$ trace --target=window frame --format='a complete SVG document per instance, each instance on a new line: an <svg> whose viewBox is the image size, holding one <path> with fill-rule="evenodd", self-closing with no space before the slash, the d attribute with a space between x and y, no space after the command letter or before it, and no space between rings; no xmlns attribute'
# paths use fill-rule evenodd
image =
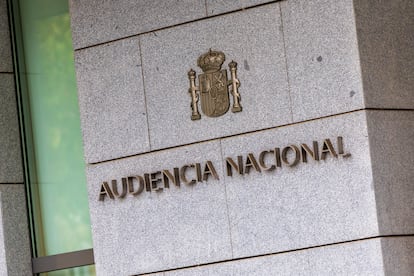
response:
<svg viewBox="0 0 414 276"><path fill-rule="evenodd" d="M7 9L9 17L9 25L11 41L15 82L19 124L22 152L26 196L27 216L29 223L29 229L31 244L32 268L33 274L43 273L91 265L95 265L93 248L58 254L39 257L37 251L42 250L41 245L36 243L34 221L34 209L39 208L33 199L35 190L30 187L31 178L35 177L36 170L33 153L28 149L28 145L32 140L32 132L30 119L23 114L29 114L30 108L28 101L23 100L28 98L27 91L27 85L24 73L26 67L24 61L22 32L20 20L19 5L18 0L6 0Z"/></svg>

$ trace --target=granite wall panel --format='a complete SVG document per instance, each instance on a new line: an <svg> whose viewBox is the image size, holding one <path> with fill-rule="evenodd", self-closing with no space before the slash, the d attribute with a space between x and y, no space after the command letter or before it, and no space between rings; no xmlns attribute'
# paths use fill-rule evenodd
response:
<svg viewBox="0 0 414 276"><path fill-rule="evenodd" d="M413 183L414 177L414 111L368 111L367 117L373 175L375 186L376 201L378 215L380 234L385 235L414 234L414 187Z"/></svg>
<svg viewBox="0 0 414 276"><path fill-rule="evenodd" d="M85 159L88 164L149 151L149 144L147 118L143 85L139 43L138 38L126 39L75 52L75 62L77 78L80 110Z"/></svg>
<svg viewBox="0 0 414 276"><path fill-rule="evenodd" d="M17 110L17 106L13 74L0 74L0 142L0 183L23 183L23 174L20 138Z"/></svg>
<svg viewBox="0 0 414 276"><path fill-rule="evenodd" d="M290 166L281 161L281 166L273 170L259 172L255 169L251 168L248 174L241 175L233 171L233 177L225 176L234 257L243 257L277 252L369 237L378 235L377 217L367 133L365 112L361 111L260 132L223 139L222 144L223 158L232 157L237 163L237 156L241 155L248 164L247 154L254 153L257 162L261 162L259 153L279 147L282 158L285 146L295 145L299 151L303 142L313 149L313 140L318 142L319 152L323 146L323 140L329 138L334 147L338 147L337 136L343 137L344 153L351 153L349 157L344 155L336 157L328 156L324 161L321 153L317 162L308 155L306 164L301 158L296 166ZM273 156L277 153L266 153L264 163L267 167L277 164ZM296 157L293 148L287 151L291 156L286 160L292 164Z"/></svg>
<svg viewBox="0 0 414 276"><path fill-rule="evenodd" d="M335 275L384 275L384 270L381 252L381 239L371 239L362 241L326 246L304 250L290 252L241 260L185 269L181 269L174 271L165 272L163 276L204 276L211 275L234 276L290 275L324 275L328 276Z"/></svg>
<svg viewBox="0 0 414 276"><path fill-rule="evenodd" d="M2 184L0 187L0 268L0 275L32 275L31 266L31 246L27 220L27 211L26 207L25 190L23 184L16 184L10 185Z"/></svg>
<svg viewBox="0 0 414 276"><path fill-rule="evenodd" d="M7 0L0 0L0 72L13 72L12 58L11 49L10 36L8 20Z"/></svg>
<svg viewBox="0 0 414 276"><path fill-rule="evenodd" d="M407 276L414 275L414 236L403 236L401 237L389 237L381 239L381 244L383 255L383 260L385 271L384 275L392 275Z"/></svg>
<svg viewBox="0 0 414 276"><path fill-rule="evenodd" d="M149 127L151 143L151 149L157 149L176 146L286 124L291 122L291 104L288 90L279 3L204 20L144 35L141 38L145 90L147 98ZM197 58L211 49L223 51L226 57L222 68L228 70L228 63L232 60L238 62L238 78L241 84L239 90L241 97L242 112L234 113L230 111L220 117L213 118L205 116L201 111L201 120L191 121L191 97L188 91L189 86L188 71L192 68L197 71L198 77L203 71L197 67ZM232 105L232 96L230 100Z"/></svg>
<svg viewBox="0 0 414 276"><path fill-rule="evenodd" d="M357 30L364 91L365 103L366 107L373 108L383 108L414 109L414 20L414 1L404 0L383 1L369 0L354 0L355 12L355 18Z"/></svg>
<svg viewBox="0 0 414 276"><path fill-rule="evenodd" d="M150 274L147 276L198 276L211 275L236 276L287 275L381 275L393 275L406 276L413 275L414 271L414 258L413 254L414 241L413 237L389 237L385 238L377 238L340 244L331 245L284 253L258 257L190 268L180 269L173 271L168 271L161 273Z"/></svg>
<svg viewBox="0 0 414 276"><path fill-rule="evenodd" d="M74 48L77 49L122 38L189 21L206 16L205 0L151 0L153 1L139 0L104 1L96 0L90 1L70 0L71 22Z"/></svg>
<svg viewBox="0 0 414 276"><path fill-rule="evenodd" d="M222 13L229 12L241 9L244 9L253 6L270 2L272 2L272 0L236 0L232 1L224 0L208 0L206 1L207 11L207 15L214 15Z"/></svg>
<svg viewBox="0 0 414 276"><path fill-rule="evenodd" d="M190 146L152 153L130 158L88 166L87 171L87 177L89 189L89 201L97 275L128 275L162 270L208 262L213 262L232 258L229 227L225 195L226 194L220 157L220 151L219 140ZM165 169L174 174L173 168L196 163L200 163L203 171L208 160L212 163L221 179L217 180L212 176L206 181L192 185L181 183L180 188L169 181L170 188L160 191L152 188L150 193L145 190L135 197L130 194L124 199L111 200L107 197L102 201L98 200L101 186L104 180L111 184L111 180L116 179L121 193L121 177L140 175L144 178L144 173L151 173ZM186 174L189 179L195 174L195 170L190 168ZM138 192L138 184L134 183L135 189ZM158 183L158 187L163 187L162 183Z"/></svg>
<svg viewBox="0 0 414 276"><path fill-rule="evenodd" d="M227 2L218 0L196 1L123 1L119 4L71 1L71 9L83 133L95 258L98 275L127 275L166 270L155 275L270 275L274 273L289 275L348 275L352 274L411 275L414 267L409 258L412 243L411 238L372 238L381 235L413 235L414 190L412 186L414 159L414 111L385 111L359 110L368 107L413 109L412 76L412 4L401 0L387 2L379 1L289 0L243 9L272 1L251 0ZM188 70L195 69L198 78L202 72L197 66L197 58L210 49L223 51L227 57L222 67L226 70L231 59L238 62L242 111L212 118L203 115L199 121L191 121ZM210 174L208 182L197 174L198 162L201 170L212 169L204 164L212 160L219 179ZM312 158L313 141L317 141L319 158ZM120 194L124 187L126 195L117 195L110 180L115 180ZM195 184L185 184L185 177L198 179ZM175 173L181 180L180 188L173 184ZM305 163L303 142L310 147ZM236 173L237 166L250 172ZM266 169L273 162L281 167ZM340 141L344 142L344 152L340 150ZM243 260L228 261L235 258L248 258ZM202 19L209 15L225 14ZM181 267L203 265L186 269ZM186 169L188 174L178 172Z"/></svg>
<svg viewBox="0 0 414 276"><path fill-rule="evenodd" d="M285 38L287 64L292 100L294 121L300 121L364 108L364 94L361 77L358 48L352 0L337 1L333 0L303 0L291 1L281 1L283 27Z"/></svg>
<svg viewBox="0 0 414 276"><path fill-rule="evenodd" d="M156 152L88 166L87 173L95 256L99 273L109 275L144 273L238 258L254 256L371 237L379 235L366 124L366 115L364 110L344 115L247 134ZM185 165L200 163L203 170L206 160L211 160L217 172L219 180L211 179L191 186L183 185L178 189L171 181L169 189L164 188L164 182L158 181L153 189L144 185L146 172L150 184L151 173L167 169L173 175L173 167L181 168ZM110 199L105 189L111 189L111 180L117 180L118 193L121 193L123 176L126 186L129 181L127 177L141 175L142 191L135 197L129 194L121 199ZM284 148L293 145L300 147L305 142L313 152L313 141L318 141L319 160L314 160L310 154L304 163L302 154L297 165L289 166L295 158L293 146L284 153ZM280 147L282 165L274 170L265 172L265 168L276 162L270 154L261 161L259 153L276 148ZM244 170L250 165L250 171L241 175L232 170L233 175L229 176L226 157L237 161L239 155L243 157ZM263 170L259 172L246 157L253 154ZM196 170L192 168L187 176L196 178ZM99 193L103 191L104 201L99 200ZM342 151L338 137L342 137L343 149ZM138 192L138 180L133 189ZM331 141L333 149L327 152ZM155 191L162 186L163 191ZM107 182L109 188L102 183Z"/></svg>

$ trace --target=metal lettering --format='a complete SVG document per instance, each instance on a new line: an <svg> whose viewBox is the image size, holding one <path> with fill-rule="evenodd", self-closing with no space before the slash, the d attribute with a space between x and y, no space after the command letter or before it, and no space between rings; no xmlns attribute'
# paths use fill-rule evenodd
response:
<svg viewBox="0 0 414 276"><path fill-rule="evenodd" d="M185 184L192 185L196 183L196 181L197 180L193 179L189 181L186 176L186 170L189 168L193 168L196 166L193 164L189 165L185 165L182 167L181 167L180 171L180 175L181 179Z"/></svg>
<svg viewBox="0 0 414 276"><path fill-rule="evenodd" d="M272 171L283 164L292 167L297 165L301 160L304 164L313 159L314 161L325 160L330 153L334 158L341 156L345 158L352 156L344 150L344 142L342 136L336 136L337 143L335 148L330 139L324 139L320 149L317 141L313 141L312 148L305 144L291 145L287 146L282 149L276 147L272 150L264 150L260 152L257 160L254 153L247 153L244 161L244 156L238 155L236 161L229 157L225 158L227 176L233 176L234 170L240 175L249 174L252 168L260 173L263 171ZM170 188L170 181L176 186L180 186L181 182L190 185L209 180L210 176L219 181L219 176L212 162L207 160L202 170L202 163L198 163L186 164L179 168L176 167L171 170L166 169L150 173L144 173L143 176L139 175L125 177L121 178L122 186L120 192L118 185L117 180L111 180L111 183L106 182L102 182L99 193L99 201L104 201L108 196L110 199L123 198L130 194L134 196L141 194L145 189L147 192L156 191L163 191L164 188ZM216 79L217 85L225 85L222 80L220 75L213 75Z"/></svg>
<svg viewBox="0 0 414 276"><path fill-rule="evenodd" d="M110 199L114 199L114 196L107 182L103 182L103 185L102 183L101 188L99 196L99 201L104 201L105 197L105 196L109 196Z"/></svg>
<svg viewBox="0 0 414 276"><path fill-rule="evenodd" d="M216 178L218 181L219 177L211 161L207 161L204 169L203 176L203 181L207 181L210 173L214 178Z"/></svg>
<svg viewBox="0 0 414 276"><path fill-rule="evenodd" d="M197 180L198 182L202 182L202 176L201 167L200 163L196 163L196 168Z"/></svg>
<svg viewBox="0 0 414 276"><path fill-rule="evenodd" d="M321 160L325 160L326 158L326 156L329 152L333 157L337 158L338 156L330 140L331 139L325 139L323 143L322 149L321 152Z"/></svg>
<svg viewBox="0 0 414 276"><path fill-rule="evenodd" d="M171 174L171 172L167 170L163 170L162 173L163 179L163 183L165 188L169 188L169 181L173 182L175 186L180 186L179 170L178 168L174 168L174 175Z"/></svg>
<svg viewBox="0 0 414 276"><path fill-rule="evenodd" d="M289 166L292 167L296 165L297 165L300 160L300 152L297 146L293 145L289 145L291 146L285 147L282 151L282 153L281 157L283 162ZM289 150L293 150L295 154L295 158L293 162L291 163L289 162L287 158L287 154Z"/></svg>
<svg viewBox="0 0 414 276"><path fill-rule="evenodd" d="M146 190L147 192L151 192L151 185L149 175L150 174L146 173L144 175Z"/></svg>
<svg viewBox="0 0 414 276"><path fill-rule="evenodd" d="M338 154L340 155L344 154L344 151L343 138L339 136L340 137L337 137L338 150Z"/></svg>
<svg viewBox="0 0 414 276"><path fill-rule="evenodd" d="M347 158L351 156L350 152L345 154L344 150L343 137L339 136L338 138L337 136L338 149L338 153L340 156L341 154L343 158Z"/></svg>
<svg viewBox="0 0 414 276"><path fill-rule="evenodd" d="M226 164L227 174L228 176L232 176L233 175L232 170L233 167L240 175L243 175L243 160L242 156L238 156L238 164L235 163L232 158L228 157L226 159Z"/></svg>
<svg viewBox="0 0 414 276"><path fill-rule="evenodd" d="M275 157L276 167L281 167L281 161L280 150L279 148L275 148L274 150L275 154Z"/></svg>
<svg viewBox="0 0 414 276"><path fill-rule="evenodd" d="M306 163L307 161L307 154L309 154L315 161L319 161L319 152L318 143L315 141L313 141L313 153L312 150L305 144L301 144L302 162Z"/></svg>
<svg viewBox="0 0 414 276"><path fill-rule="evenodd" d="M112 185L112 190L114 195L118 198L124 198L126 196L127 192L127 182L126 178L122 178L122 193L120 194L118 193L117 184L117 180L113 180L111 181Z"/></svg>
<svg viewBox="0 0 414 276"><path fill-rule="evenodd" d="M128 190L131 195L136 196L143 192L145 186L145 182L143 177L138 175L136 176L131 176L127 178L128 180ZM138 184L138 190L136 191L134 191L134 179L137 180Z"/></svg>
<svg viewBox="0 0 414 276"><path fill-rule="evenodd" d="M262 167L264 171L271 171L275 169L277 167L274 165L269 166L271 167L266 166L265 162L264 161L266 155L270 153L273 153L274 155L274 151L273 150L270 150L266 151L262 151L259 156L259 163L261 167Z"/></svg>
<svg viewBox="0 0 414 276"><path fill-rule="evenodd" d="M252 167L256 169L256 171L261 172L261 170L253 154L251 153L250 153L247 155L245 167L244 169L246 174L249 174L251 166Z"/></svg>
<svg viewBox="0 0 414 276"><path fill-rule="evenodd" d="M158 187L158 183L162 181L161 175L161 171L156 171L158 172L151 173L150 176L151 185L151 189L157 191L162 191L163 189L162 187Z"/></svg>

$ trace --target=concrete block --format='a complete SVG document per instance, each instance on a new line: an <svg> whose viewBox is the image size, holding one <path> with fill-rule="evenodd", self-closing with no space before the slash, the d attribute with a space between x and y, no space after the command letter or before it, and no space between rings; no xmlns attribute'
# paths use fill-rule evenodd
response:
<svg viewBox="0 0 414 276"><path fill-rule="evenodd" d="M271 5L234 13L144 35L141 39L145 89L147 97L150 135L152 149L158 149L196 142L286 124L291 122L290 100L287 83L281 26L279 3ZM201 111L201 120L191 121L191 98L189 92L189 82L187 74L191 67L196 70L198 77L202 70L197 67L197 58L210 49L223 51L226 56L222 69L228 69L228 63L232 60L238 62L238 78L241 84L239 90L241 97L242 112L233 113L229 110L224 116L213 118L205 116Z"/></svg>
<svg viewBox="0 0 414 276"><path fill-rule="evenodd" d="M208 0L206 1L207 9L207 13L209 16L232 11L243 9L257 5L272 2L272 0L237 0L233 1L223 0Z"/></svg>
<svg viewBox="0 0 414 276"><path fill-rule="evenodd" d="M89 163L112 159L144 152L149 150L147 119L143 86L139 44L138 38L131 38L75 52L75 63L77 74L78 88L82 130L83 134L85 159Z"/></svg>
<svg viewBox="0 0 414 276"><path fill-rule="evenodd" d="M179 1L171 0L155 0L151 1L141 0L124 0L115 2L94 0L90 1L84 1L70 0L70 6L71 20L74 48L77 49L101 43L166 27L194 20L206 16L205 0L183 0Z"/></svg>
<svg viewBox="0 0 414 276"><path fill-rule="evenodd" d="M218 261L232 258L230 236L226 203L219 141L213 141L164 151L160 151L139 156L87 166L87 176L93 241L97 275L128 275L145 273L186 266ZM200 162L203 170L207 159L213 163L220 180L215 180L211 175L208 180L191 185L183 183L178 188L173 182L169 182L170 188L162 191L144 191L135 197L129 194L124 198L113 200L106 198L102 201L98 200L101 186L104 180L111 184L111 180L116 180L121 193L121 177L141 175L167 169L174 175L173 168ZM189 169L186 174L188 178L195 175L194 169ZM134 183L135 191L138 191L138 184ZM160 182L157 187L163 187Z"/></svg>
<svg viewBox="0 0 414 276"><path fill-rule="evenodd" d="M414 176L414 111L368 111L367 121L372 163L372 169L375 187L376 201L380 233L381 235L414 234L414 188L413 184Z"/></svg>
<svg viewBox="0 0 414 276"><path fill-rule="evenodd" d="M16 184L12 185L0 184L0 267L0 275L32 275L31 266L31 247L28 229L26 202L24 184Z"/></svg>
<svg viewBox="0 0 414 276"><path fill-rule="evenodd" d="M266 256L251 258L198 267L194 268L182 269L164 273L165 276L205 276L209 275L232 276L251 276L274 275L324 275L328 276L333 275L384 275L381 252L381 244L380 239L371 239L362 241L333 245Z"/></svg>
<svg viewBox="0 0 414 276"><path fill-rule="evenodd" d="M362 111L255 133L223 139L222 143L223 159L229 157L236 162L239 155L243 157L243 163L247 163L247 154L252 152L258 161L260 152L278 147L282 156L285 147L295 145L299 148L303 142L313 150L313 141L317 141L320 153L325 139L330 138L336 153L340 152L336 137L343 136L344 153L352 156L340 155L336 158L332 154L326 155L326 160L322 160L322 154L319 154L319 161L314 160L308 153L306 164L300 156L298 165L289 167L281 161L282 165L274 170L257 172L253 167L248 174L240 175L233 169L233 176L226 176L225 180L227 191L233 253L236 258L284 251L375 236L378 232L377 215L373 183L365 112ZM264 162L267 167L276 164L275 153L265 154ZM292 164L295 157L293 148L287 152L287 161Z"/></svg>
<svg viewBox="0 0 414 276"><path fill-rule="evenodd" d="M12 56L11 49L10 37L8 19L7 0L0 0L0 72L13 72Z"/></svg>
<svg viewBox="0 0 414 276"><path fill-rule="evenodd" d="M292 99L294 121L298 121L326 116L363 108L364 104L364 99L359 60L358 48L352 0L337 1L333 0L300 0L296 1L281 1L283 26L285 39L288 73Z"/></svg>
<svg viewBox="0 0 414 276"><path fill-rule="evenodd" d="M383 259L385 271L384 275L390 275L409 276L414 275L414 237L410 236L403 237L392 237L382 238L381 243L383 254Z"/></svg>
<svg viewBox="0 0 414 276"><path fill-rule="evenodd" d="M19 128L14 81L14 76L11 74L0 74L0 151L0 176L0 183L23 183L23 174L21 150Z"/></svg>
<svg viewBox="0 0 414 276"><path fill-rule="evenodd" d="M413 109L414 107L414 30L414 1L401 0L387 1L363 0L354 0L355 12L355 16L358 38L365 99L365 103L367 107L376 108L402 108Z"/></svg>

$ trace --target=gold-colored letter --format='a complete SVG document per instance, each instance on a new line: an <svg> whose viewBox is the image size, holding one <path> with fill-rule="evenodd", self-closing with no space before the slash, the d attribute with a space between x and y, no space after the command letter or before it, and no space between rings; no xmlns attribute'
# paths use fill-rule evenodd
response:
<svg viewBox="0 0 414 276"><path fill-rule="evenodd" d="M264 161L266 154L273 153L274 155L274 151L273 150L270 150L266 151L262 151L259 156L259 163L261 167L262 167L264 171L270 171L275 169L277 167L274 165L269 166L271 167L267 167Z"/></svg>

